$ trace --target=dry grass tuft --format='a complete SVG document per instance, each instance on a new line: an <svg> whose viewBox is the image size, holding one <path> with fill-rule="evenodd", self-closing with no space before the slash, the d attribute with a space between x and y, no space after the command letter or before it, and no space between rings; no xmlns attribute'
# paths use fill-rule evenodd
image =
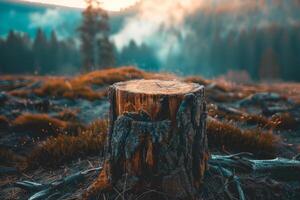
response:
<svg viewBox="0 0 300 200"><path fill-rule="evenodd" d="M244 113L228 113L224 112L213 106L210 106L209 109L209 114L211 117L225 119L229 121L240 122L244 123L248 125L256 125L261 128L271 128L272 126L272 122L268 119L265 117L261 115L255 115Z"/></svg>
<svg viewBox="0 0 300 200"><path fill-rule="evenodd" d="M95 85L103 87L112 84L116 82L129 80L134 79L150 77L151 75L150 73L146 73L133 67L122 67L120 68L114 68L94 71L83 75L80 75L72 79L70 78L62 78L56 77L48 78L41 87L33 90L33 93L39 96L50 96L56 98L62 98L75 99L80 98L90 100L92 101L104 98L106 96L106 92L103 88L99 91L94 90L92 86ZM24 96L23 92L21 95ZM19 95L18 93L14 95Z"/></svg>
<svg viewBox="0 0 300 200"><path fill-rule="evenodd" d="M46 114L33 114L27 113L19 116L12 122L12 126L13 130L23 132L32 132L33 135L42 136L42 134L47 134L46 136L50 135L54 135L62 132L68 129L68 123L64 121L57 119L53 118Z"/></svg>
<svg viewBox="0 0 300 200"><path fill-rule="evenodd" d="M4 116L0 115L0 130L7 130L9 126L9 120Z"/></svg>
<svg viewBox="0 0 300 200"><path fill-rule="evenodd" d="M99 154L103 152L107 133L108 122L106 120L102 120L93 123L79 134L77 136L63 135L59 135L55 137L51 137L49 138L39 146L35 149L31 153L27 160L27 164L29 169L40 167L51 168L56 167L68 161L91 155L95 155Z"/></svg>
<svg viewBox="0 0 300 200"><path fill-rule="evenodd" d="M207 85L211 83L211 81L207 80L202 77L198 76L188 76L190 77L186 77L184 80L184 82L193 83L198 83L198 84L206 86Z"/></svg>
<svg viewBox="0 0 300 200"><path fill-rule="evenodd" d="M119 68L114 68L94 71L77 77L74 80L74 81L84 85L89 84L101 85L102 86L110 85L117 82L129 80L133 79L137 79L146 78L146 77L148 73L141 71L134 67L123 67Z"/></svg>
<svg viewBox="0 0 300 200"><path fill-rule="evenodd" d="M293 130L299 127L299 122L289 113L279 113L281 114L276 114L272 116L271 121L272 122L275 129L283 130Z"/></svg>
<svg viewBox="0 0 300 200"><path fill-rule="evenodd" d="M164 74L157 74L145 72L133 67L120 67L94 71L89 73L77 76L73 78L57 77L49 77L45 78L42 84L38 88L32 89L23 89L15 90L10 92L11 95L21 97L25 97L32 93L36 95L41 96L57 98L62 98L75 99L79 98L86 99L91 101L104 98L106 95L105 87L114 83L134 79L139 79L143 78L146 79L155 78L164 79L173 78L175 77L170 75ZM98 87L99 91L94 89Z"/></svg>
<svg viewBox="0 0 300 200"><path fill-rule="evenodd" d="M219 149L225 149L230 151L239 152L250 152L254 154L259 157L272 157L276 154L276 150L279 139L278 137L274 135L270 132L262 132L259 130L242 130L232 125L227 123L223 123L213 119L208 120L207 128L209 147Z"/></svg>
<svg viewBox="0 0 300 200"><path fill-rule="evenodd" d="M50 79L44 84L39 88L34 90L33 93L34 93L39 96L50 96L56 98L63 98L74 99L81 98L91 100L95 100L103 98L106 94L103 90L103 92L97 92L91 89L89 86L81 84L71 80L55 78L54 79Z"/></svg>
<svg viewBox="0 0 300 200"><path fill-rule="evenodd" d="M60 120L71 122L79 122L78 115L78 110L76 110L64 109L64 110L58 113L55 117L56 118Z"/></svg>
<svg viewBox="0 0 300 200"><path fill-rule="evenodd" d="M8 93L11 95L17 97L24 98L28 97L31 92L30 90L20 89L16 90L13 90Z"/></svg>

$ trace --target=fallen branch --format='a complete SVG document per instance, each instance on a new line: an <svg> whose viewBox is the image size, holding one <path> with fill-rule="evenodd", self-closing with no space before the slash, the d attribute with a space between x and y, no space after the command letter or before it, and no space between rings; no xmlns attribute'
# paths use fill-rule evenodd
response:
<svg viewBox="0 0 300 200"><path fill-rule="evenodd" d="M239 199L241 200L245 200L246 199L238 176L234 175L231 171L219 166L211 166L211 170L212 170L226 178L229 179L234 182L235 185L239 195ZM225 187L225 191L227 195L228 195L231 200L232 198L232 196L228 189L228 185L226 183Z"/></svg>
<svg viewBox="0 0 300 200"><path fill-rule="evenodd" d="M209 161L210 166L218 166L222 167L226 169L242 172L257 174L269 174L273 178L277 179L290 181L295 180L299 180L300 176L300 161L295 159L278 158L266 160L259 160L247 158L252 155L248 153L237 154L224 156L218 155L212 155Z"/></svg>
<svg viewBox="0 0 300 200"><path fill-rule="evenodd" d="M300 161L295 159L291 159L279 158L267 160L261 160L251 159L252 155L251 153L237 153L239 154L225 155L212 155L209 161L210 169L214 173L221 175L229 181L234 183L239 199L240 200L246 200L245 196L239 177L233 172L246 173L250 173L255 175L268 174L272 178L283 180L284 179L290 181L299 180L300 176ZM79 172L58 180L52 182L47 184L43 184L30 181L24 181L15 183L15 186L23 189L33 194L28 200L51 199L56 199L61 196L66 194L62 191L64 187L72 186L84 180L89 172L99 171L103 168L101 167L97 168L94 168L84 171ZM233 198L233 196L228 189L226 185L224 190L229 198Z"/></svg>
<svg viewBox="0 0 300 200"><path fill-rule="evenodd" d="M34 193L33 194L29 199L29 200L52 199L57 199L59 195L60 196L65 194L62 193L62 189L68 186L71 186L78 183L83 181L89 173L97 171L101 171L102 167L97 167L99 168L94 168L83 171L81 171L61 179L55 180L47 184L43 184L35 182L29 181L16 182L13 186L21 188L23 189L30 193Z"/></svg>

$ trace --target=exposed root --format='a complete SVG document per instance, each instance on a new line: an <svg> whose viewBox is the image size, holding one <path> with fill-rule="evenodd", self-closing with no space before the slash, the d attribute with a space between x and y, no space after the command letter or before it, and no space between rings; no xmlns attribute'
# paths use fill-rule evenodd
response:
<svg viewBox="0 0 300 200"><path fill-rule="evenodd" d="M239 200L246 200L245 195L240 182L239 177L235 175L229 170L219 166L215 166L211 165L210 167L211 167L210 169L215 171L218 175L219 174L224 177L229 181L233 181L233 183L234 183L239 196ZM229 199L233 199L232 195L229 190L228 188L228 184L226 184L224 188L225 192L229 198Z"/></svg>
<svg viewBox="0 0 300 200"><path fill-rule="evenodd" d="M266 160L258 160L246 158L243 154L236 154L234 155L223 156L217 155L212 155L210 161L209 159L209 164L213 166L219 166L224 168L241 172L250 173L257 174L255 175L262 174L268 174L270 177L281 180L286 180L290 181L295 180L299 180L300 176L300 160L294 160L282 158L278 158Z"/></svg>

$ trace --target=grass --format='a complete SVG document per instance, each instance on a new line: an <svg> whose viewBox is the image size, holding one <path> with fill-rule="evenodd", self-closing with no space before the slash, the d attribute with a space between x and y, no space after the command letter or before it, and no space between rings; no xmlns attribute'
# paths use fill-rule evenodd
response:
<svg viewBox="0 0 300 200"><path fill-rule="evenodd" d="M231 121L244 123L248 125L256 125L261 128L269 128L273 127L273 125L271 121L267 118L261 115L255 115L244 113L227 113L216 108L212 106L210 106L209 109L209 114L211 117L225 119L228 121Z"/></svg>
<svg viewBox="0 0 300 200"><path fill-rule="evenodd" d="M186 77L184 80L185 82L192 83L198 83L198 84L206 86L207 85L211 83L211 81L207 80L202 77L198 76L188 76L190 77Z"/></svg>
<svg viewBox="0 0 300 200"><path fill-rule="evenodd" d="M88 85L93 84L97 85L104 86L110 85L117 82L129 80L134 79L138 79L145 78L150 75L150 74L137 69L138 68L132 67L122 67L120 68L114 68L102 70L100 70L94 71L77 77L72 81L85 85L90 84Z"/></svg>
<svg viewBox="0 0 300 200"><path fill-rule="evenodd" d="M39 136L43 136L41 135L46 134L45 136L51 135L55 135L65 131L68 130L69 126L70 125L66 122L58 119L53 118L46 114L36 114L26 113L19 116L13 121L11 125L14 131L23 132L30 132L34 135Z"/></svg>
<svg viewBox="0 0 300 200"><path fill-rule="evenodd" d="M174 78L173 76L166 74L157 74L145 72L133 67L122 67L118 68L113 68L95 71L81 75L79 75L73 78L59 77L46 77L43 82L38 88L32 89L21 89L9 91L11 95L21 97L26 97L33 93L38 96L47 97L59 98L76 99L80 98L82 99L86 99L91 101L95 100L102 99L106 96L106 90L105 90L107 86L117 82L135 79L151 79L149 78L163 79Z"/></svg>
<svg viewBox="0 0 300 200"><path fill-rule="evenodd" d="M103 152L106 139L108 123L106 120L101 120L93 123L83 130L77 136L73 136L62 134L55 137L50 137L44 142L33 150L27 159L27 165L29 169L40 167L49 168L53 168L72 160L85 157L85 156L98 155Z"/></svg>
<svg viewBox="0 0 300 200"><path fill-rule="evenodd" d="M33 91L36 95L41 96L50 96L56 98L61 98L76 99L80 98L90 100L92 101L104 98L106 94L105 88L100 91L94 90L92 86L95 85L102 87L110 85L116 82L146 77L147 73L144 72L133 67L124 67L120 68L114 68L94 71L86 74L80 75L72 79L60 78L56 77L48 80L39 88Z"/></svg>
<svg viewBox="0 0 300 200"><path fill-rule="evenodd" d="M213 119L208 120L207 128L208 140L210 148L222 150L223 149L230 151L237 152L250 152L259 157L274 157L276 153L277 143L278 145L279 138L270 132L263 132L257 129L253 130L243 130L228 123L224 123Z"/></svg>
<svg viewBox="0 0 300 200"><path fill-rule="evenodd" d="M76 110L64 109L64 110L58 113L56 113L58 114L54 117L60 120L71 122L79 122L78 115L78 110Z"/></svg>
<svg viewBox="0 0 300 200"><path fill-rule="evenodd" d="M40 87L40 88L33 90L33 93L39 96L49 96L55 98L62 98L75 99L80 98L90 100L94 100L101 99L106 95L105 91L100 92L94 91L91 87L72 81L73 80L61 79L56 78L52 80L49 80Z"/></svg>

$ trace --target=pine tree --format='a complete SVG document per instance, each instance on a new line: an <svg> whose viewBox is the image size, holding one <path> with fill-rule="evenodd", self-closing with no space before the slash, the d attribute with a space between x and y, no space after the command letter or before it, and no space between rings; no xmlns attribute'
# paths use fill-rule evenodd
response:
<svg viewBox="0 0 300 200"><path fill-rule="evenodd" d="M113 43L110 42L108 38L109 37L102 37L104 38L99 39L98 43L99 45L99 66L102 68L104 68L112 66L115 64L114 49L115 49Z"/></svg>
<svg viewBox="0 0 300 200"><path fill-rule="evenodd" d="M58 66L59 60L59 44L56 33L54 30L51 33L50 37L49 46L49 66L55 71Z"/></svg>
<svg viewBox="0 0 300 200"><path fill-rule="evenodd" d="M79 28L81 40L81 50L83 61L85 71L90 71L94 67L96 68L101 67L105 67L110 65L114 63L113 50L113 46L110 42L108 38L109 32L110 30L108 22L109 19L108 14L105 10L101 8L97 0L86 0L87 8L82 12L83 18L83 22Z"/></svg>
<svg viewBox="0 0 300 200"><path fill-rule="evenodd" d="M39 71L44 72L48 72L48 60L47 56L48 44L47 39L44 32L43 32L41 28L37 29L36 36L34 40L33 47L33 52L35 56L35 70L39 72Z"/></svg>

